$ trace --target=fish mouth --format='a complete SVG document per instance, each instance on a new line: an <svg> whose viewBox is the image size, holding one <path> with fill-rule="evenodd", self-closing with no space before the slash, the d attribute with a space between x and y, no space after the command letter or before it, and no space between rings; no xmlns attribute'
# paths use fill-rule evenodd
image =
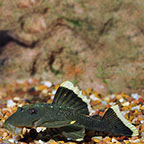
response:
<svg viewBox="0 0 144 144"><path fill-rule="evenodd" d="M23 130L24 127L17 127L13 125L8 123L9 124L6 124L4 125L5 129L6 129L15 135L19 135L22 134Z"/></svg>
<svg viewBox="0 0 144 144"><path fill-rule="evenodd" d="M15 126L9 123L5 124L4 123L4 128L8 130L10 132L16 136L24 137L24 135L30 132L31 128L29 127L23 127ZM46 127L35 127L36 131L38 132L46 130ZM36 129L37 128L39 129Z"/></svg>

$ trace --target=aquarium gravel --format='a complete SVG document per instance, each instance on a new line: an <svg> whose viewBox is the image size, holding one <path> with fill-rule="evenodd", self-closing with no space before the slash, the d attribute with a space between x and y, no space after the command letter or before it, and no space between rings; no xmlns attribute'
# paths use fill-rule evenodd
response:
<svg viewBox="0 0 144 144"><path fill-rule="evenodd" d="M27 104L39 103L43 102L47 103L51 103L53 99L59 84L54 84L49 81L41 81L33 79L28 79L30 80L18 81L11 84L0 87L0 144L13 144L15 143L20 144L24 144L28 143L33 144L63 144L65 143L70 144L74 144L79 142L72 142L64 139L60 136L56 138L51 134L52 132L43 127L39 127L35 129L30 129L24 128L22 134L18 136L15 136L5 129L3 125L6 119L17 110L17 108ZM88 144L92 144L96 143L101 144L133 144L137 143L141 144L144 143L144 96L134 93L130 95L124 93L120 93L104 96L94 91L90 88L83 90L83 94L88 96L92 108L91 115L98 114L101 116L103 116L107 108L109 108L113 105L118 104L120 108L121 113L123 114L126 119L136 126L139 131L139 136L131 137L122 136L120 137L115 137L104 135L98 134L100 135L94 134L96 135L91 136L91 134L87 134L85 139L78 143Z"/></svg>

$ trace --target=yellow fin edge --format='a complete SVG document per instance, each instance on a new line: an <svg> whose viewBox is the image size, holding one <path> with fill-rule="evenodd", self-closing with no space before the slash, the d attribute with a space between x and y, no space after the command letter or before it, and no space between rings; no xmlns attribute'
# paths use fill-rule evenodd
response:
<svg viewBox="0 0 144 144"><path fill-rule="evenodd" d="M137 128L133 125L126 119L124 117L121 113L118 105L115 105L111 107L114 111L118 117L124 124L125 125L133 132L132 136L138 136L139 134Z"/></svg>

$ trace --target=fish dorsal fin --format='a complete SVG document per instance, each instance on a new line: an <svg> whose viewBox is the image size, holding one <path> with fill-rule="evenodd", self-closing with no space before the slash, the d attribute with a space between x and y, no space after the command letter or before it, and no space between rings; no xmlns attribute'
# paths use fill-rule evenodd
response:
<svg viewBox="0 0 144 144"><path fill-rule="evenodd" d="M74 87L72 83L69 81L64 81L60 86L57 91L54 98L53 103L54 104L59 104L59 105L68 107L72 108L81 113L84 114L88 115L91 110L90 101L87 97L82 95L82 91L79 90L78 87Z"/></svg>

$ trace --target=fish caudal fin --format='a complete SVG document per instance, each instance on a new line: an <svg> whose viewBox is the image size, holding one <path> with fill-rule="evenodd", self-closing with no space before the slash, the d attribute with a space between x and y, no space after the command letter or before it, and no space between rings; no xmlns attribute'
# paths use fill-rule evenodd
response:
<svg viewBox="0 0 144 144"><path fill-rule="evenodd" d="M103 120L106 126L107 131L108 130L107 132L109 132L117 136L137 136L139 135L138 132L137 128L133 125L126 119L124 118L119 109L118 105L115 105L108 109L102 118L102 122Z"/></svg>
<svg viewBox="0 0 144 144"><path fill-rule="evenodd" d="M62 83L58 89L55 95L53 102L53 104L57 104L63 106L72 108L78 112L84 114L88 115L91 110L90 101L87 97L82 95L82 91L79 90L78 87L74 87L72 83L70 81L66 81Z"/></svg>

